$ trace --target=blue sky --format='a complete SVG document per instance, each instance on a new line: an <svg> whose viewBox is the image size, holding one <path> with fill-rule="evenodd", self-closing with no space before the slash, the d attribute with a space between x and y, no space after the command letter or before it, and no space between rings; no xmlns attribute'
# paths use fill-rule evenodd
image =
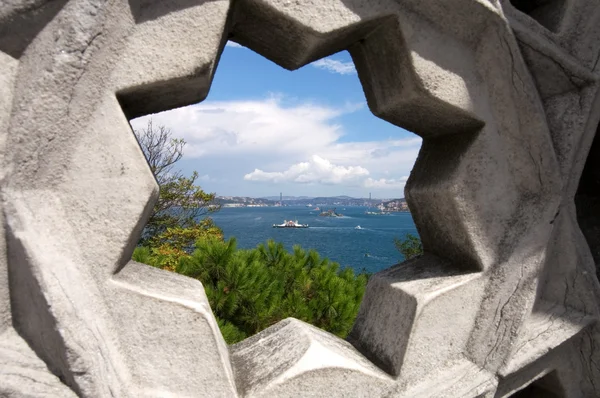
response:
<svg viewBox="0 0 600 398"><path fill-rule="evenodd" d="M404 184L412 168L421 144L418 136L375 117L368 109L363 91L349 54L342 52L315 62L293 72L288 71L246 48L229 42L222 55L207 99L201 103L132 120L132 127L137 130L146 126L148 118L171 129L174 137L183 137L187 142L182 160L177 164L186 175L196 169L201 176L199 183L204 190L226 196L275 196L282 192L286 195L322 196L345 195L368 198L369 193L378 198L403 197Z"/></svg>

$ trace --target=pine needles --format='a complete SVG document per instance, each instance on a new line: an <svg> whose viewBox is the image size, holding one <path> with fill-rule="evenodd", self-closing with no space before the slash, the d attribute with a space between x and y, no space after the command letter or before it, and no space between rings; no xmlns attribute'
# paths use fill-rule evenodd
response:
<svg viewBox="0 0 600 398"><path fill-rule="evenodd" d="M230 344L238 342L288 317L300 319L344 338L349 332L356 316L366 287L367 275L355 275L351 268L340 269L339 264L322 259L314 249L307 251L296 245L291 253L286 251L282 244L270 240L251 250L237 250L235 237L225 241L210 238L197 241L195 252L190 255L182 256L173 271L198 279L202 282L224 338ZM139 247L134 255L135 260L159 267L147 250Z"/></svg>

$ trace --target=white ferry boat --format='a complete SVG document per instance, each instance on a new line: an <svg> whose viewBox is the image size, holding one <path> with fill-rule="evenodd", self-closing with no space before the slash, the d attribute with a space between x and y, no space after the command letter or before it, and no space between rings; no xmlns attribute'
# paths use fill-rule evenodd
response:
<svg viewBox="0 0 600 398"><path fill-rule="evenodd" d="M307 224L299 224L297 220L295 221L291 221L283 220L285 221L281 224L273 224L273 228L307 228L310 226Z"/></svg>

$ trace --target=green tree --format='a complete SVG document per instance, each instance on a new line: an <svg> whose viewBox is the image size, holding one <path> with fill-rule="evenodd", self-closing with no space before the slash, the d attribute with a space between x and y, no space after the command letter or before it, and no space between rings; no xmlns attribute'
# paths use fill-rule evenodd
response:
<svg viewBox="0 0 600 398"><path fill-rule="evenodd" d="M419 256L423 254L423 249L421 240L416 236L411 234L407 234L404 239L394 238L394 244L396 248L403 256L405 260L408 260L415 257Z"/></svg>
<svg viewBox="0 0 600 398"><path fill-rule="evenodd" d="M351 268L340 269L339 264L321 258L315 250L307 251L296 245L291 252L286 251L282 244L270 240L250 250L237 250L235 237L226 241L210 236L197 241L195 251L190 255L184 254L177 257L177 264L173 267L170 257L159 251L138 246L134 254L134 260L177 272L200 280L204 287L210 304L225 340L229 343L235 343L264 329L288 317L295 317L342 337L347 335L353 324L366 288L367 275L355 275Z"/></svg>
<svg viewBox="0 0 600 398"><path fill-rule="evenodd" d="M198 219L202 216L220 209L214 193L206 193L197 184L198 174L195 170L190 177L184 176L180 170L175 170L174 166L182 157L186 142L180 138L173 138L171 130L161 125L155 126L150 118L146 128L133 131L136 137L160 188L159 197L147 223L139 243L146 246L153 240L159 240L151 243L155 246L160 246L170 239L178 232L180 236L176 239L180 242L185 235L190 238L179 247L190 250L195 241L204 234L203 225L213 229L214 225L199 224Z"/></svg>

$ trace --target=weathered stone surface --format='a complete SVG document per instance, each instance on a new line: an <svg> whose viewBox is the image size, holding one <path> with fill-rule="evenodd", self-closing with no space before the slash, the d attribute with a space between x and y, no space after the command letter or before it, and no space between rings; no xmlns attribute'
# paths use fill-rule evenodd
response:
<svg viewBox="0 0 600 398"><path fill-rule="evenodd" d="M600 397L600 285L596 276L600 247L597 145L600 116L600 9L596 1L457 0L452 2L409 0L215 0L56 0L7 0L0 7L0 321L0 393L9 396L300 396L507 397L518 392L526 396ZM222 49L228 37L247 46L289 70L347 48L352 56L373 114L423 136L423 146L405 191L427 255L373 276L348 343L296 320L287 320L227 350L200 283L128 261L158 189L127 122L128 118L198 102L206 96Z"/></svg>
<svg viewBox="0 0 600 398"><path fill-rule="evenodd" d="M388 396L396 396L404 398L426 398L430 397L443 398L469 397L490 398L495 396L497 385L497 380L495 376L469 361L464 359L459 359L455 361L446 363L436 373L435 379L425 378L421 382L402 392L395 392Z"/></svg>
<svg viewBox="0 0 600 398"><path fill-rule="evenodd" d="M140 386L142 396L163 396L167 394L189 397L197 396L234 397L236 389L227 346L223 340L201 284L195 280L137 263L131 262L112 279L109 294L115 298L110 303L123 353L131 367L131 376L134 384ZM169 364L170 369L176 370L177 374L165 370L163 366L148 366L162 363ZM169 322L157 322L157 314L165 314ZM178 383L173 383L175 377Z"/></svg>
<svg viewBox="0 0 600 398"><path fill-rule="evenodd" d="M8 128L11 110L14 88L14 84L18 68L18 61L4 53L0 51L0 93L0 159L4 159L7 152L6 142L8 138L6 132ZM11 325L10 294L9 289L5 232L3 227L0 231L0 333L4 332ZM3 167L0 167L0 181L4 181L8 170L8 165L3 161ZM4 225L4 215L3 206L0 202L0 225Z"/></svg>
<svg viewBox="0 0 600 398"><path fill-rule="evenodd" d="M448 362L455 361L461 357L474 325L476 312L479 307L484 284L479 273L460 273L455 271L449 263L430 255L426 255L420 258L411 260L374 275L369 283L369 290L378 291L378 295L367 295L363 301L360 315L350 336L350 341L354 342L366 352L369 357L377 359L382 367L397 377L403 385L413 385ZM438 347L435 351L422 356L425 347ZM440 322L444 322L445 328L436 327ZM465 301L464 297L471 297L470 301Z"/></svg>
<svg viewBox="0 0 600 398"><path fill-rule="evenodd" d="M231 353L238 389L241 395L251 397L281 397L314 396L343 397L347 396L366 397L379 396L393 386L393 379L362 356L348 343L326 332L300 321L290 318L280 322L276 325L231 347Z"/></svg>
<svg viewBox="0 0 600 398"><path fill-rule="evenodd" d="M0 382L0 396L5 397L44 397L51 398L56 397L75 398L77 395L58 379L55 375L50 372L44 363L27 344L23 339L16 334L12 329L0 335Z"/></svg>
<svg viewBox="0 0 600 398"><path fill-rule="evenodd" d="M229 3L188 4L176 9L126 2L68 1L16 58L4 53L2 61L15 66L2 70L3 87L12 97L1 103L3 136L10 151L4 156L2 194L9 261L2 261L2 270L8 269L8 285L1 286L2 308L10 304L11 312L1 311L0 315L11 314L14 327L55 375L80 396L192 396L197 395L236 396L235 388L226 348L199 283L165 273L149 274L162 287L153 289L151 284L138 285L148 267L126 266L158 190L116 95L129 86L143 87L159 80L184 78L192 95L171 103L165 93L163 106L172 107L202 100L213 72L211 66L219 50ZM160 53L172 61L179 52L190 58L187 64L179 60L174 68L160 63ZM187 41L169 35L177 25L190 30ZM172 336L183 335L181 328L188 332L189 345L179 344ZM168 290L169 277L181 289L175 294ZM152 59L155 67L145 71L136 65L151 65L145 60ZM212 36L200 29L215 24ZM149 28L158 36L135 33ZM132 94L139 103L145 103L144 95ZM135 23L141 6L144 22ZM191 283L187 289L198 293L186 295L184 285ZM171 362L173 367L157 365L161 361ZM197 73L195 67L203 67L204 73ZM130 320L134 319L138 327L131 327ZM194 83L184 76L194 75ZM28 12L17 6L18 13Z"/></svg>

